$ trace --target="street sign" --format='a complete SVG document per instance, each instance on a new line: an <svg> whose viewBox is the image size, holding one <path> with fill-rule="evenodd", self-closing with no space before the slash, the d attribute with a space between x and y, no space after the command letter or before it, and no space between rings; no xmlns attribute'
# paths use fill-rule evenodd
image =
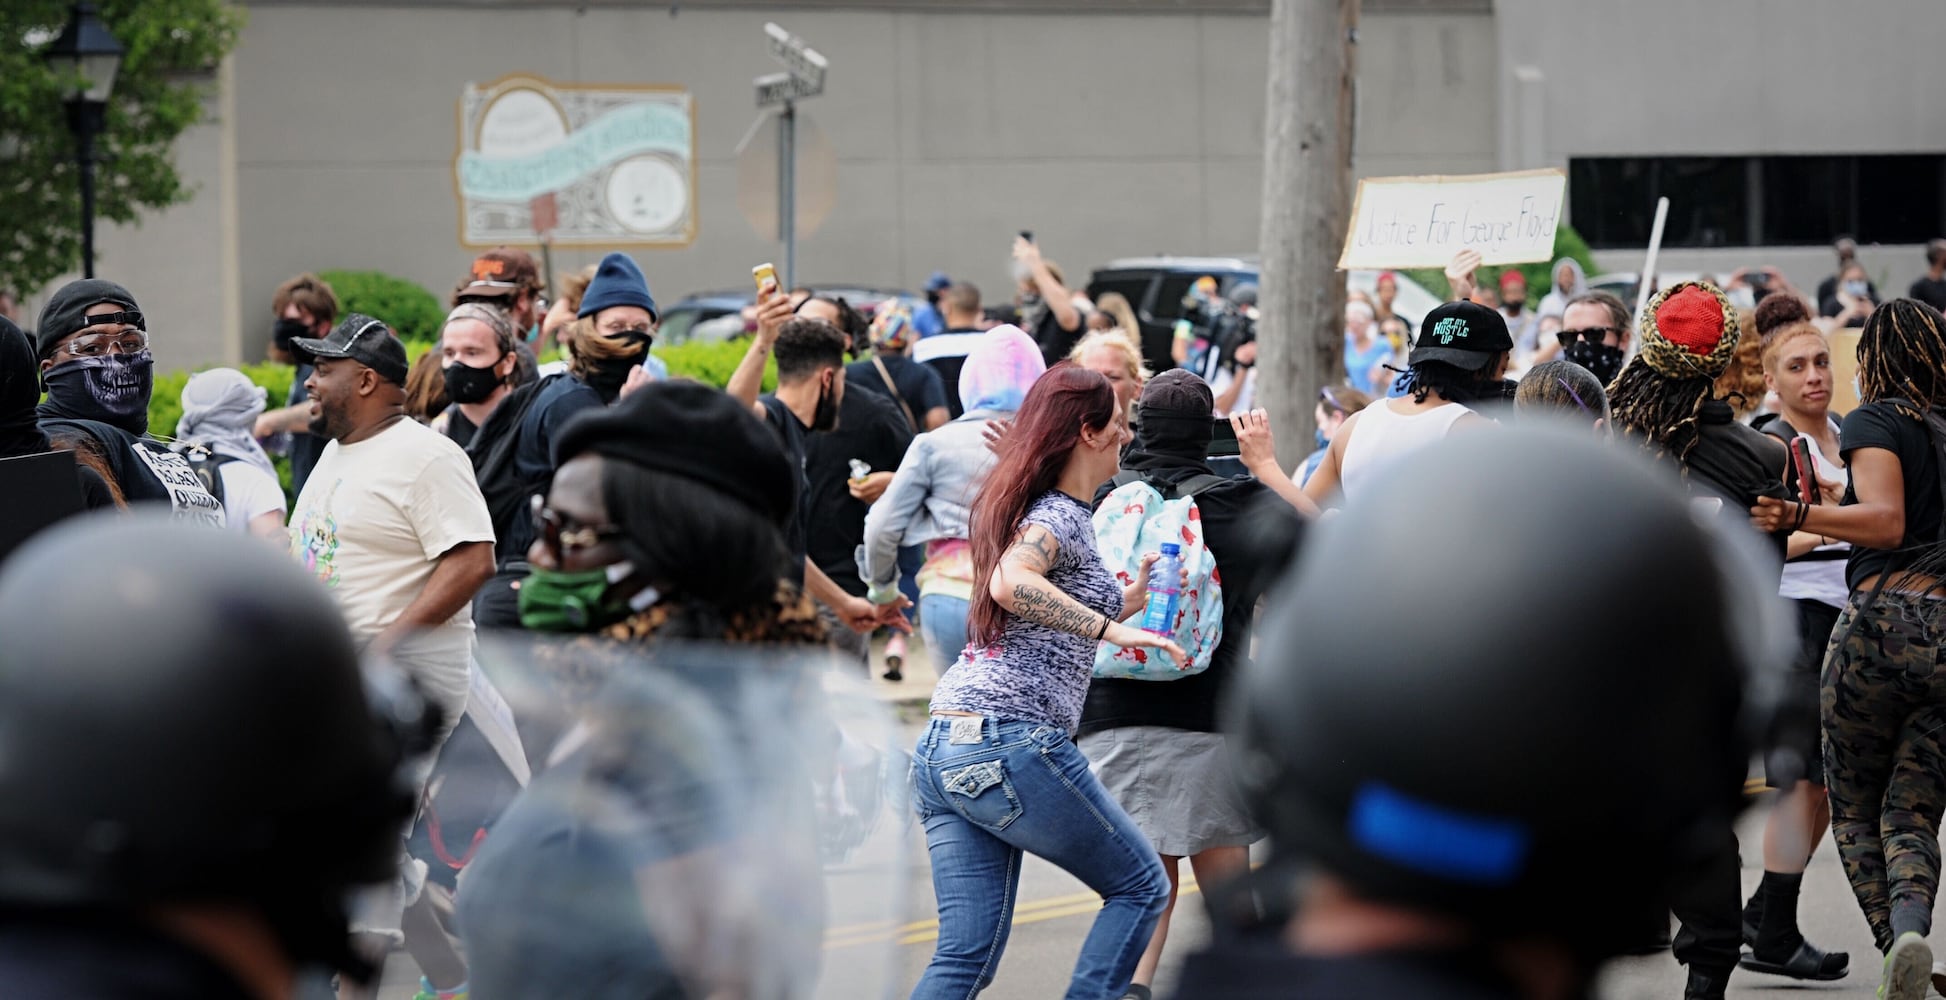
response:
<svg viewBox="0 0 1946 1000"><path fill-rule="evenodd" d="M756 93L756 104L759 109L780 105L787 102L817 96L822 93L822 82L814 83L790 73L775 73L756 78L754 82Z"/></svg>
<svg viewBox="0 0 1946 1000"><path fill-rule="evenodd" d="M766 23L765 28L771 55L794 76L804 80L818 91L822 90L825 73L828 67L828 61L815 50L808 47L805 42L774 23Z"/></svg>

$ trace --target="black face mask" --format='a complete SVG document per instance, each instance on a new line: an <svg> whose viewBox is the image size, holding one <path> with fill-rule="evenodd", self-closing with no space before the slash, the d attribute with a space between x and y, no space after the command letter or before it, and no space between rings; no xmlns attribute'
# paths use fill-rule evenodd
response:
<svg viewBox="0 0 1946 1000"><path fill-rule="evenodd" d="M1611 384L1621 371L1624 361L1624 351L1619 347L1591 343L1586 340L1579 340L1563 349L1566 359L1588 369L1605 386Z"/></svg>
<svg viewBox="0 0 1946 1000"><path fill-rule="evenodd" d="M461 404L473 404L485 401L504 381L494 370L497 365L481 368L472 367L456 361L442 370L447 395L453 402Z"/></svg>
<svg viewBox="0 0 1946 1000"><path fill-rule="evenodd" d="M839 426L839 409L836 396L829 385L820 386L819 394L810 430L814 432L831 432Z"/></svg>
<svg viewBox="0 0 1946 1000"><path fill-rule="evenodd" d="M291 350L291 340L312 335L309 327L302 319L284 318L276 321L273 330L273 342L276 348L287 353Z"/></svg>
<svg viewBox="0 0 1946 1000"><path fill-rule="evenodd" d="M146 434L148 427L148 406L153 391L153 353L145 349L130 355L113 354L73 359L50 368L41 377L48 394L47 409L58 416L95 420L116 426L137 435Z"/></svg>
<svg viewBox="0 0 1946 1000"><path fill-rule="evenodd" d="M643 363L653 342L653 333L647 330L629 330L610 335L609 339L626 342L640 349L640 353L629 356L592 359L593 372L583 380L592 387L596 389L605 402L612 403L619 397L619 392L633 368Z"/></svg>

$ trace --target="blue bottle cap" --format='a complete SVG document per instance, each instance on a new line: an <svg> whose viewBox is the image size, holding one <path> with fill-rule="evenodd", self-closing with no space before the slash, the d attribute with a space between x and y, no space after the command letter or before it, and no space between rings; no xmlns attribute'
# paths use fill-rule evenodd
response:
<svg viewBox="0 0 1946 1000"><path fill-rule="evenodd" d="M1165 556L1179 556L1181 551L1179 545L1175 543L1165 543L1160 546L1161 554Z"/></svg>

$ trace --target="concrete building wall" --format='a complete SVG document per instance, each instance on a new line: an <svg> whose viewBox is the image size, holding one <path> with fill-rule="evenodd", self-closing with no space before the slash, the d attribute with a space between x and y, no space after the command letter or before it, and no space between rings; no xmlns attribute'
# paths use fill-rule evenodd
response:
<svg viewBox="0 0 1946 1000"><path fill-rule="evenodd" d="M184 136L178 161L205 196L145 221L139 233L104 233L104 273L126 275L169 333L164 368L259 357L268 333L268 299L277 282L304 269L369 268L402 275L444 296L476 252L460 246L452 169L461 89L517 71L566 82L682 84L696 97L699 235L690 248L635 250L659 299L742 284L752 264L780 256L775 242L754 232L736 205L736 147L755 120L750 79L775 70L761 39L764 22L779 21L823 51L833 63L826 94L800 105L838 153L836 209L799 247L800 282L856 282L917 288L934 268L977 282L992 297L1009 296L1009 241L1026 227L1077 282L1106 259L1135 254L1253 252L1258 238L1267 46L1264 4L1167 4L1182 13L1042 13L1032 5L923 4L894 10L832 5L621 7L536 4L502 7L256 3L233 59L228 118ZM1362 174L1486 171L1495 164L1492 18L1483 3L1377 2L1362 27L1357 166ZM221 280L223 213L214 194L234 194L235 287ZM593 263L598 252L557 252L557 271ZM221 149L235 144L226 174Z"/></svg>
<svg viewBox="0 0 1946 1000"><path fill-rule="evenodd" d="M1762 154L1946 153L1946 119L1936 97L1946 89L1946 63L1938 55L1946 31L1946 8L1934 0L1877 0L1870 4L1835 4L1817 0L1495 0L1494 24L1502 70L1497 96L1507 110L1500 124L1500 161L1506 169L1567 165L1570 158L1588 156L1740 156ZM1835 258L1822 247L1667 249L1660 268L1726 275L1737 267L1773 264L1807 292L1833 270ZM1924 268L1922 245L1864 247L1859 256L1886 295L1900 295ZM1632 271L1642 268L1642 251L1609 250L1596 255L1605 268Z"/></svg>

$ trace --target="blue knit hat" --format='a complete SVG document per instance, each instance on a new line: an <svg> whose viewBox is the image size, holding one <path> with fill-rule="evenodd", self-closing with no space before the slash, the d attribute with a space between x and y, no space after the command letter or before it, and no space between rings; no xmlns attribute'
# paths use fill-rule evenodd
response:
<svg viewBox="0 0 1946 1000"><path fill-rule="evenodd" d="M628 305L637 306L648 311L659 322L659 312L643 274L631 257L621 252L611 252L603 258L581 301L577 316L582 319L609 307Z"/></svg>

